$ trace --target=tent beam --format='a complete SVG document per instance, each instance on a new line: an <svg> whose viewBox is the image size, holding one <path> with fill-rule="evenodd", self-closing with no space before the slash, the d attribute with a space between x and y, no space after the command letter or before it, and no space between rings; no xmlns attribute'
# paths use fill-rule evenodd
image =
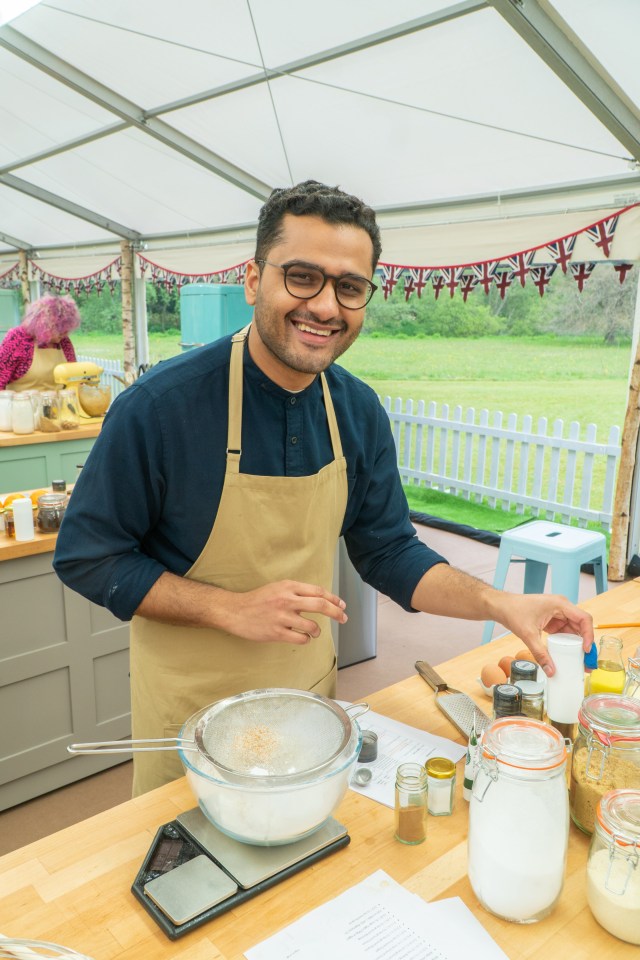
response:
<svg viewBox="0 0 640 960"><path fill-rule="evenodd" d="M93 224L119 236L130 240L139 239L139 233L129 228L84 207L50 192L31 183L20 179L10 174L0 174L0 183L40 201ZM27 248L33 245L26 244Z"/></svg>
<svg viewBox="0 0 640 960"><path fill-rule="evenodd" d="M259 199L266 199L272 190L269 186L161 120L148 116L140 107L58 57L10 26L0 27L0 46L101 107L126 121L132 126L236 186Z"/></svg>
<svg viewBox="0 0 640 960"><path fill-rule="evenodd" d="M640 160L640 114L632 102L551 5L545 0L489 0L495 9L608 130L630 153L635 160Z"/></svg>

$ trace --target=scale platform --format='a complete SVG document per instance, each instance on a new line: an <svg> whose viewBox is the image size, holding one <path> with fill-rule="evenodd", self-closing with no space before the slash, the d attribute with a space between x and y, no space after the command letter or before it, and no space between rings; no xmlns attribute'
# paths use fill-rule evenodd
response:
<svg viewBox="0 0 640 960"><path fill-rule="evenodd" d="M229 837L217 829L197 807L181 814L173 821L160 827L131 888L133 894L170 939L176 939L349 844L350 838L344 826L331 817L313 834L294 843L276 846L259 846L242 843Z"/></svg>

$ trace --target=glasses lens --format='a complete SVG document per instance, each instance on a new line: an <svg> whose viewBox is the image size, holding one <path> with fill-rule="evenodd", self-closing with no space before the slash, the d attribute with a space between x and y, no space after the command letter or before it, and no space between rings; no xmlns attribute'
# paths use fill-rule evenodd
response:
<svg viewBox="0 0 640 960"><path fill-rule="evenodd" d="M324 275L318 270L303 264L294 263L287 266L285 270L285 284L288 291L292 296L303 298L311 298L317 294L323 286L324 280Z"/></svg>
<svg viewBox="0 0 640 960"><path fill-rule="evenodd" d="M344 306L354 308L358 308L366 305L371 293L371 286L366 279L358 276L348 275L339 279L336 283L336 293L338 301Z"/></svg>

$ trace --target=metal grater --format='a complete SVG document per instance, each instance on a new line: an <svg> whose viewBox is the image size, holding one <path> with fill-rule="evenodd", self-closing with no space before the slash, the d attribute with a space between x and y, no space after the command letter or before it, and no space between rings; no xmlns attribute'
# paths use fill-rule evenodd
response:
<svg viewBox="0 0 640 960"><path fill-rule="evenodd" d="M426 661L416 661L415 667L419 674L432 688L435 692L436 704L439 708L465 737L469 738L474 727L475 717L475 730L478 737L492 720L478 707L470 696L449 686Z"/></svg>

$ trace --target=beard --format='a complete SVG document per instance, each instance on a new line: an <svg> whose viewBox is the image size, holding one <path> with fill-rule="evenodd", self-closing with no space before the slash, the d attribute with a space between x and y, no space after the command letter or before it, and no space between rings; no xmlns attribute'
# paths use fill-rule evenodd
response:
<svg viewBox="0 0 640 960"><path fill-rule="evenodd" d="M325 370L350 347L359 335L363 321L349 325L340 317L328 322L322 321L311 311L299 308L284 314L264 303L259 295L256 301L253 322L263 344L276 360L298 373L317 374ZM295 324L305 322L332 329L334 333L324 341L319 341L317 345L302 343L296 337Z"/></svg>

